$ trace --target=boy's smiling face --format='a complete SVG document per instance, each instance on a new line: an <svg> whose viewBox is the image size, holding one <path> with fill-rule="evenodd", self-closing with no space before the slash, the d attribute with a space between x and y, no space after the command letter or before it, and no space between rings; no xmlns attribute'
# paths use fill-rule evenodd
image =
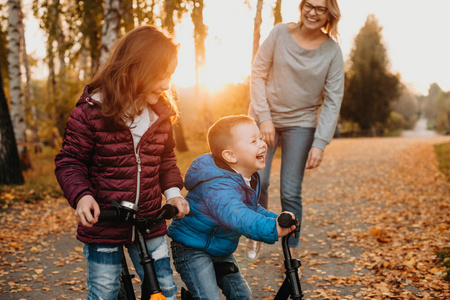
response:
<svg viewBox="0 0 450 300"><path fill-rule="evenodd" d="M229 153L224 153L225 156L230 155L226 160L230 163L230 166L245 177L250 178L253 173L264 168L265 166L265 158L267 151L267 146L263 139L261 134L256 124L248 123L244 123L235 126L232 130L232 136L230 137L233 141L230 150L223 151Z"/></svg>

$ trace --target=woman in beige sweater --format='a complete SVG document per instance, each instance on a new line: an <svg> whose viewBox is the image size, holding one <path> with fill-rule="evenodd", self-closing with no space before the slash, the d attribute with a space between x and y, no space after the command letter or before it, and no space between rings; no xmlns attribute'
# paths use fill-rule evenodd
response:
<svg viewBox="0 0 450 300"><path fill-rule="evenodd" d="M253 64L251 78L251 102L249 113L258 123L264 138L269 147L265 169L261 171L262 191L260 204L267 209L269 181L272 159L279 141L282 149L282 157L280 191L282 210L292 211L301 222L302 216L302 200L301 193L304 170L318 167L322 161L325 148L333 137L343 96L344 84L344 68L342 52L336 41L338 36L337 25L340 18L340 11L336 0L302 0L299 6L300 12L300 22L276 25L260 48ZM250 240L247 246L247 258L252 261L259 257L260 243ZM290 238L291 247L298 247L298 238Z"/></svg>

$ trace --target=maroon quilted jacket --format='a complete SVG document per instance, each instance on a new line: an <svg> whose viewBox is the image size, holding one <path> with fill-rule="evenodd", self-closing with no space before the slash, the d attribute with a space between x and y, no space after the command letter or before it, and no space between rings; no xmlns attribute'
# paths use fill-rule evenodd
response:
<svg viewBox="0 0 450 300"><path fill-rule="evenodd" d="M79 199L85 195L92 195L99 204L100 209L108 209L112 201L120 202L124 200L138 204L138 218L143 218L155 215L161 206L162 192L169 188L174 187L183 188L183 181L179 169L176 165L176 158L174 150L175 145L171 123L169 118L172 114L172 110L160 101L151 108L159 117L141 138L135 154L132 135L129 129L114 130L101 118L100 103L90 98L87 86L67 121L62 149L55 158L55 173L58 181L70 205L75 209ZM109 244L118 244L131 243L133 239L133 232L130 225L105 222L99 222L90 228L78 224L77 238L84 243ZM149 238L163 235L167 233L167 228L165 222L160 222L145 238Z"/></svg>

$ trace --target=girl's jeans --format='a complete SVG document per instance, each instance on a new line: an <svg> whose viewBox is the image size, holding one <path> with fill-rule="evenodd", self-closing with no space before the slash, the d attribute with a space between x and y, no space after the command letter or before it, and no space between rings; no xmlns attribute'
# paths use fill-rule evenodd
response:
<svg viewBox="0 0 450 300"><path fill-rule="evenodd" d="M276 151L279 140L281 141L281 159L280 182L280 194L282 211L289 211L293 213L301 223L302 219L302 199L301 195L302 189L302 184L307 158L314 138L315 128L288 127L286 128L276 128L275 141L274 146L270 146L266 155L266 165L264 169L259 172L261 180L261 195L259 203L265 208L268 208L268 191L270 183L270 176L273 157ZM290 237L289 242L289 246L293 247L297 247L299 242L299 238Z"/></svg>
<svg viewBox="0 0 450 300"><path fill-rule="evenodd" d="M84 253L87 260L88 268L87 284L89 289L87 299L90 300L116 300L119 289L120 289L119 276L121 272L121 261L124 251L123 246L100 245L92 244L85 244L84 249ZM161 236L146 241L149 252L153 259L160 287L164 296L168 299L175 299L177 292L177 287L173 280L173 274L170 263L170 259L168 246L165 237ZM144 276L143 269L140 263L139 247L136 243L132 245L126 245L128 252L136 270L142 282Z"/></svg>
<svg viewBox="0 0 450 300"><path fill-rule="evenodd" d="M243 300L250 299L251 295L251 291L240 271L236 273L227 275L221 278L216 278L213 263L223 261L238 263L232 254L226 256L218 257L210 255L203 251L188 247L172 240L171 244L172 252L175 268L180 275L182 280L194 299L221 300L219 287L228 300Z"/></svg>

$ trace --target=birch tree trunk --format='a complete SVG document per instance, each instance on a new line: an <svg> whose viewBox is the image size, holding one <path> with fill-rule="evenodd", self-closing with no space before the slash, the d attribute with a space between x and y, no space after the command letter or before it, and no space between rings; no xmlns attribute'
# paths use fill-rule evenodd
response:
<svg viewBox="0 0 450 300"><path fill-rule="evenodd" d="M15 138L18 145L18 151L21 159L22 167L25 170L31 167L25 143L26 141L26 122L21 81L21 65L20 61L21 45L20 39L21 17L21 4L20 0L8 0L9 10L9 15L8 19L9 23L8 31L9 39L8 67L10 91L11 119L13 126Z"/></svg>
<svg viewBox="0 0 450 300"><path fill-rule="evenodd" d="M120 23L122 12L122 0L105 0L104 21L102 29L101 45L100 50L100 64L103 63L107 55L110 51L114 45L115 41L117 40L120 27Z"/></svg>
<svg viewBox="0 0 450 300"><path fill-rule="evenodd" d="M262 22L262 16L263 0L258 0L257 4L255 17L254 19L254 23L253 44L252 63L257 53L259 48L260 39L261 33L260 35L260 30Z"/></svg>
<svg viewBox="0 0 450 300"><path fill-rule="evenodd" d="M52 6L54 24L53 25L55 36L57 43L58 52L59 66L58 76L64 83L66 78L66 74L65 51L66 53L65 37L62 28L60 13L60 0L54 0L53 7Z"/></svg>
<svg viewBox="0 0 450 300"><path fill-rule="evenodd" d="M20 38L22 45L22 56L24 67L26 77L25 88L24 98L25 104L29 104L31 97L32 99L31 79L31 75L30 70L29 61L26 49L26 44L25 33L24 35L25 30L23 22L21 22L20 25ZM21 9L20 11L21 15L20 19L23 20L23 15Z"/></svg>
<svg viewBox="0 0 450 300"><path fill-rule="evenodd" d="M34 142L35 153L40 152L42 150L39 143L37 113L36 105L31 101L34 97L32 88L31 83L31 74L29 61L28 56L26 49L26 41L24 31L25 33L25 26L22 21L20 31L22 46L22 54L23 64L26 77L24 99L25 114L31 116L31 123L32 141L27 138L27 142ZM20 19L23 20L23 14Z"/></svg>
<svg viewBox="0 0 450 300"><path fill-rule="evenodd" d="M282 22L282 18L281 9L282 0L276 0L275 6L273 10L274 16L274 26Z"/></svg>

